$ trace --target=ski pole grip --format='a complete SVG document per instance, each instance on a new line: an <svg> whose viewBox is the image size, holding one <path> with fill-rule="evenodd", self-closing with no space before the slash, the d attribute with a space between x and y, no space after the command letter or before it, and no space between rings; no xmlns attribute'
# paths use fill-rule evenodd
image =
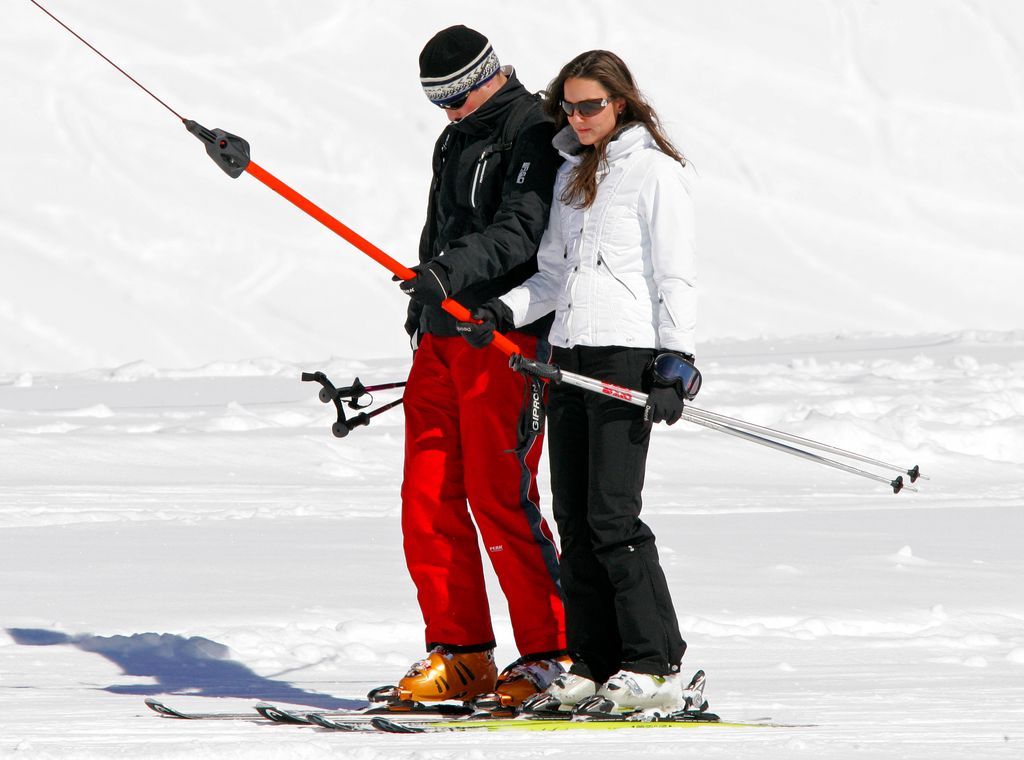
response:
<svg viewBox="0 0 1024 760"><path fill-rule="evenodd" d="M356 427L367 425L369 424L370 415L364 412L346 421L345 426L350 431Z"/></svg>
<svg viewBox="0 0 1024 760"><path fill-rule="evenodd" d="M542 362L538 360L525 357L517 353L511 355L509 365L511 369L526 375L530 375L557 383L561 382L562 378L562 373L559 367L555 364Z"/></svg>

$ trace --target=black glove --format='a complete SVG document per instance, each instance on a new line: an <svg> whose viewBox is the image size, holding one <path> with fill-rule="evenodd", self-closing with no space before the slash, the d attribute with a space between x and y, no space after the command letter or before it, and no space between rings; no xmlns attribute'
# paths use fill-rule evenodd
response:
<svg viewBox="0 0 1024 760"><path fill-rule="evenodd" d="M438 306L452 294L448 272L434 260L411 268L416 273L416 277L408 280L401 281L399 287L404 293L418 302L428 306ZM393 279L398 280L396 275Z"/></svg>
<svg viewBox="0 0 1024 760"><path fill-rule="evenodd" d="M674 387L654 387L648 394L648 398L644 410L644 420L655 423L665 422L670 426L679 420L684 408L684 402Z"/></svg>
<svg viewBox="0 0 1024 760"><path fill-rule="evenodd" d="M514 318L511 310L501 299L495 298L488 301L472 310L471 315L475 320L480 320L480 324L471 322L456 322L456 329L473 348L484 348L493 341L495 331L504 332L514 327Z"/></svg>
<svg viewBox="0 0 1024 760"><path fill-rule="evenodd" d="M679 420L684 408L684 399L682 383L679 379L661 379L654 368L656 363L653 358L645 371L645 383L650 389L644 411L644 420L652 423L665 422L670 426ZM694 359L692 355L675 352L661 352L670 356L664 357L676 361L677 368L680 363L672 358L674 356L686 362L686 368L695 371L693 366ZM699 391L699 372L696 387ZM696 395L695 389L692 395Z"/></svg>

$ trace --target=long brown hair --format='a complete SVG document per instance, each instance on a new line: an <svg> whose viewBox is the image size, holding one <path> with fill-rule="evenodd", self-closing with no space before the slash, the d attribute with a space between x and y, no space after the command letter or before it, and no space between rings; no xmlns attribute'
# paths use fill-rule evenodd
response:
<svg viewBox="0 0 1024 760"><path fill-rule="evenodd" d="M640 92L629 69L619 56L607 50L592 50L579 55L565 65L547 89L546 109L560 131L569 121L561 106L566 79L581 78L595 80L609 93L609 99L624 98L625 106L617 118L618 125L613 132L589 148L585 148L580 162L572 171L559 201L577 208L588 208L596 199L598 170L606 160L607 147L616 134L627 126L638 123L645 126L662 152L685 165L686 160L665 135L655 112Z"/></svg>

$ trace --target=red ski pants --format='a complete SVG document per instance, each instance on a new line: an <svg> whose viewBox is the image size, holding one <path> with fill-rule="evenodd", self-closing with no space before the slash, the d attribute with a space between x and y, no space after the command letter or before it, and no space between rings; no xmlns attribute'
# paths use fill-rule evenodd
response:
<svg viewBox="0 0 1024 760"><path fill-rule="evenodd" d="M415 355L404 396L406 435L402 520L405 555L426 626L426 645L480 646L494 643L480 549L481 540L506 598L517 647L521 655L560 650L565 648L564 614L558 577L557 552L550 529L540 513L536 473L543 442L539 436L528 450L516 452L518 422L522 410L525 381L508 367L508 358L494 348L474 349L461 337L425 336ZM535 356L537 338L514 332L511 336L527 356Z"/></svg>

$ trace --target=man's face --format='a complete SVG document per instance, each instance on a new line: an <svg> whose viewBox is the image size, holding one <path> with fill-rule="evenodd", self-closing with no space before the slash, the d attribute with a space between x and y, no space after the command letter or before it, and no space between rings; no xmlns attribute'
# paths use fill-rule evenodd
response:
<svg viewBox="0 0 1024 760"><path fill-rule="evenodd" d="M471 114L485 102L489 95L484 86L471 90L466 100L459 109L443 109L448 117L449 121L457 121L462 119Z"/></svg>

